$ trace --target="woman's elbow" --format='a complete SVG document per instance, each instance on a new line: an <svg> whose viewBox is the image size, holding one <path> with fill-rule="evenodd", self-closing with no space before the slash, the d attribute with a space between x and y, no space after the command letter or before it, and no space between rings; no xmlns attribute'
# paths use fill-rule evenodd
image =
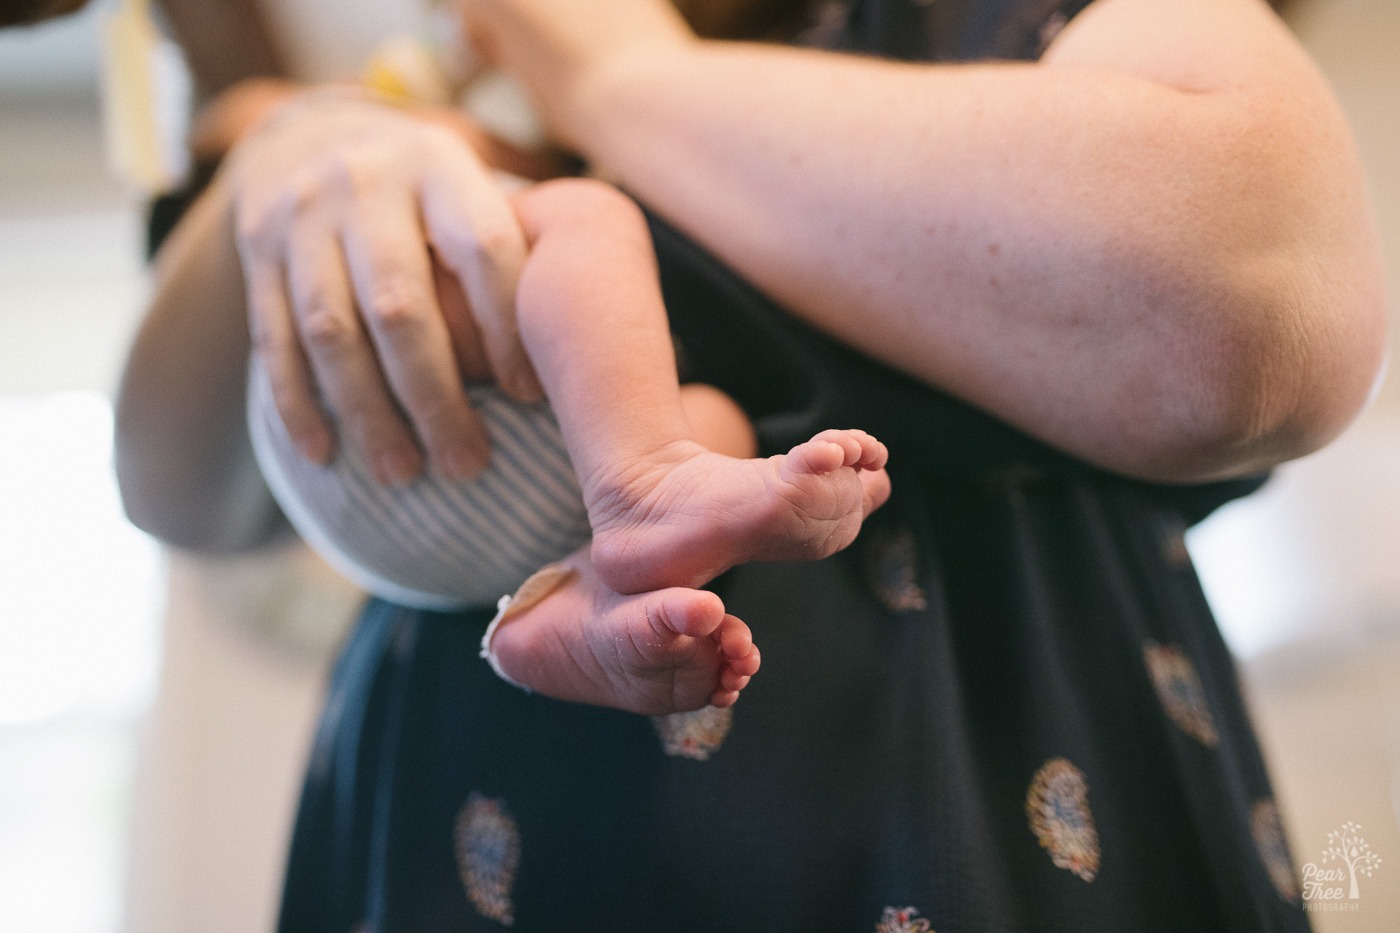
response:
<svg viewBox="0 0 1400 933"><path fill-rule="evenodd" d="M1193 415L1177 427L1181 446L1165 459L1168 480L1199 481L1257 472L1316 451L1337 437L1359 414L1376 391L1385 363L1385 293L1379 271L1358 268L1366 263L1349 261L1346 282L1333 269L1299 273L1314 263L1280 271L1263 298L1233 299L1238 304L1214 313L1216 319L1228 323L1201 331L1197 350L1206 363L1195 371L1199 377L1192 394L1197 404L1182 407Z"/></svg>
<svg viewBox="0 0 1400 933"><path fill-rule="evenodd" d="M129 523L169 546L196 553L231 554L253 550L281 539L290 531L288 525L258 477L239 477L229 472L215 481L196 482L189 474L184 475L168 461L162 462L118 443L114 468L122 504Z"/></svg>
<svg viewBox="0 0 1400 933"><path fill-rule="evenodd" d="M1248 128L1217 148L1217 166L1204 197L1193 203L1214 205L1201 213L1191 236L1178 237L1167 261L1172 274L1157 273L1175 303L1182 365L1194 375L1187 381L1193 405L1182 406L1194 423L1176 425L1189 440L1183 462L1186 480L1258 471L1310 453L1330 442L1355 419L1374 393L1384 366L1386 337L1384 265L1361 170L1341 122L1287 120L1262 107Z"/></svg>
<svg viewBox="0 0 1400 933"><path fill-rule="evenodd" d="M1258 426L1244 435L1263 459L1276 463L1310 454L1330 442L1355 420L1375 394L1386 366L1385 301L1379 293L1342 295L1320 303L1309 328L1301 328L1289 351L1280 355L1284 363L1280 376L1255 380L1268 394L1250 407Z"/></svg>

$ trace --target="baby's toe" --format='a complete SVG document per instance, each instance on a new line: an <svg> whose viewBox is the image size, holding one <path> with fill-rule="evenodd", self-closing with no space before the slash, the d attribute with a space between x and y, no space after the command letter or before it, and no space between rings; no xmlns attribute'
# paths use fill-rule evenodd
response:
<svg viewBox="0 0 1400 933"><path fill-rule="evenodd" d="M737 701L740 695L739 690L717 690L710 696L710 705L719 709L725 709L734 705Z"/></svg>
<svg viewBox="0 0 1400 933"><path fill-rule="evenodd" d="M819 441L836 445L841 450L842 458L839 466L856 466L864 456L865 443L861 436L870 437L863 432L847 429L831 429L820 432L812 440Z"/></svg>
<svg viewBox="0 0 1400 933"><path fill-rule="evenodd" d="M860 475L863 514L867 516L880 507L888 500L891 492L891 483L887 472L883 468L874 470L863 470Z"/></svg>
<svg viewBox="0 0 1400 933"><path fill-rule="evenodd" d="M855 465L864 470L878 470L884 468L888 461L888 451L886 446L876 438L864 431L856 430L852 431L860 447L859 457Z"/></svg>
<svg viewBox="0 0 1400 933"><path fill-rule="evenodd" d="M737 673L728 669L723 669L720 673L718 692L728 691L739 692L746 688L752 679L752 675Z"/></svg>
<svg viewBox="0 0 1400 933"><path fill-rule="evenodd" d="M719 631L721 649L726 657L731 661L745 657L756 652L751 631L745 622L732 615L726 615Z"/></svg>

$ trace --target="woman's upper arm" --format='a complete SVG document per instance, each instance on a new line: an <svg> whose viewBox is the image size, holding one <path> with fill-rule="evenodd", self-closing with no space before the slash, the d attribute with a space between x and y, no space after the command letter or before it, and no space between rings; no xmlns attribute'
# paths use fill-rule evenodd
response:
<svg viewBox="0 0 1400 933"><path fill-rule="evenodd" d="M568 15L550 16L544 0L477 0L483 27L542 102L553 129L660 214L785 308L848 345L1000 418L1061 450L1110 470L1161 481L1190 481L1253 471L1318 447L1355 416L1374 382L1384 341L1379 254L1351 135L1321 76L1262 0L1096 0L1065 26L1040 63L917 64L756 44L697 41L669 27L617 29L595 44L598 17L666 8L659 0L578 0Z"/></svg>

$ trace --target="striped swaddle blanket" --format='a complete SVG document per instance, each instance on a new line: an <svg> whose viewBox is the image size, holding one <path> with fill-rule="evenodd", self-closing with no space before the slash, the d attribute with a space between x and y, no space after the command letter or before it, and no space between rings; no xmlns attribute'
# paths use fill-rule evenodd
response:
<svg viewBox="0 0 1400 933"><path fill-rule="evenodd" d="M471 387L468 393L491 433L492 461L487 471L469 482L447 482L430 474L400 488L380 485L367 465L345 446L330 466L310 464L295 450L274 407L266 372L255 362L250 366L248 400L249 427L258 463L284 513L309 545L353 582L372 593L412 607L444 609L494 604L502 594L513 592L532 572L575 551L592 536L580 489L555 418L546 404L521 405L491 387Z"/></svg>

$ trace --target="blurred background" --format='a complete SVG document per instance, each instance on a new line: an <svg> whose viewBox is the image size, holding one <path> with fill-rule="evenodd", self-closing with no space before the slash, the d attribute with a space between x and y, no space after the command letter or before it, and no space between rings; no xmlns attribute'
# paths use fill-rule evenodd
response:
<svg viewBox="0 0 1400 933"><path fill-rule="evenodd" d="M65 22L0 34L0 595L0 927L25 933L188 933L269 929L275 910L282 855L304 755L333 646L358 596L301 549L215 562L165 553L122 520L110 469L111 392L146 292L142 198L113 177L105 161L98 86L98 6ZM1362 419L1331 448L1282 469L1261 494L1226 507L1192 532L1189 543L1244 678L1298 866L1321 864L1329 833L1351 821L1383 861L1347 911L1313 913L1320 931L1400 930L1400 389L1391 378ZM1394 0L1295 0L1289 22L1331 78L1359 138L1387 251L1394 319L1400 283L1400 5ZM346 36L317 35L318 46L359 52L385 26L340 18Z"/></svg>

